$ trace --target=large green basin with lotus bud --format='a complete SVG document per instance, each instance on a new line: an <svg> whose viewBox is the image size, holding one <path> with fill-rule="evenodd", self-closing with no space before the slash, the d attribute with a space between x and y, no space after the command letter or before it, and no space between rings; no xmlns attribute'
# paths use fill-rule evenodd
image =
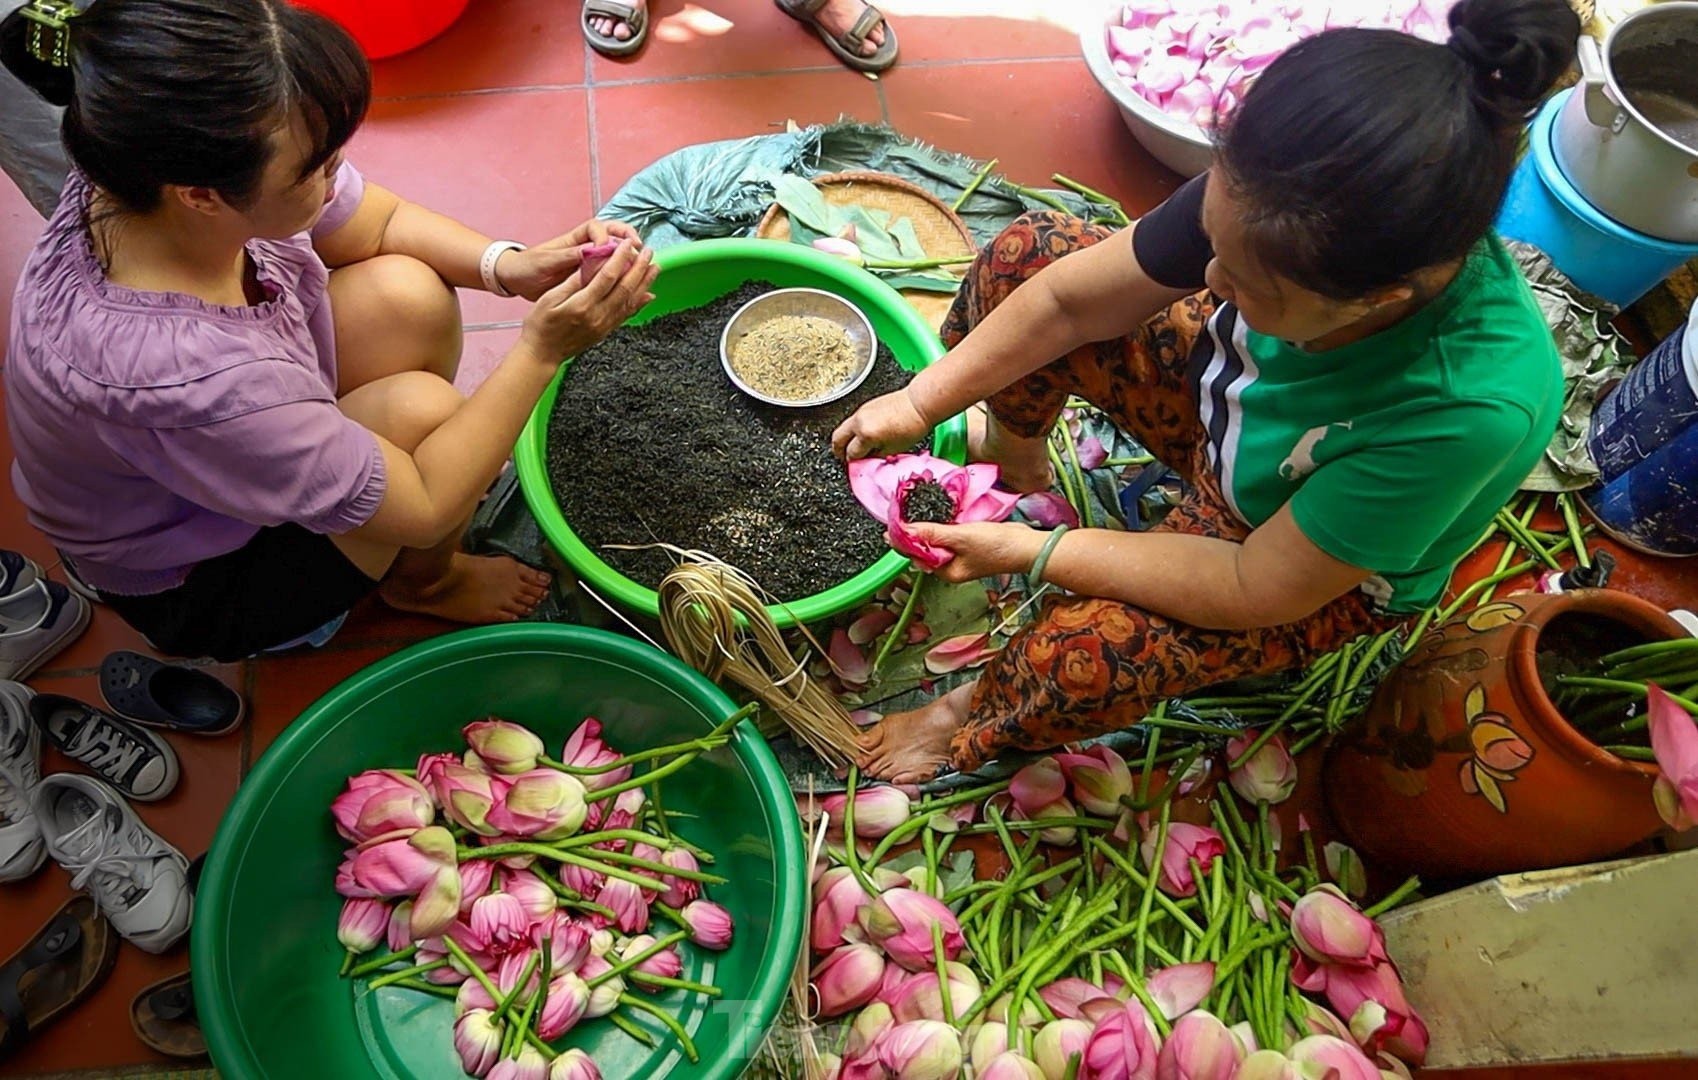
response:
<svg viewBox="0 0 1698 1080"><path fill-rule="evenodd" d="M653 289L656 299L631 321L638 323L684 309L703 306L753 280L769 281L780 287L808 287L828 291L852 302L867 316L877 337L906 369L918 372L945 352L934 328L896 291L872 274L844 260L798 244L764 239L718 239L695 242L661 250L655 258L661 270ZM659 594L615 570L579 538L563 515L551 487L547 464L547 435L564 367L537 405L514 451L523 496L546 538L586 586L605 599L652 618L659 614ZM767 610L779 627L810 623L860 607L909 568L908 558L889 551L868 568L845 567L846 580L828 590L805 597L785 597ZM966 431L964 418L954 417L935 430L932 453L957 463L965 461ZM718 365L717 356L703 357L703 362Z"/></svg>
<svg viewBox="0 0 1698 1080"><path fill-rule="evenodd" d="M355 674L307 709L257 763L219 827L199 887L192 943L196 1003L215 1066L230 1079L457 1080L463 1075L452 1042L454 1002L395 987L374 991L337 975L343 952L335 937L341 902L332 881L346 845L334 830L328 807L350 775L369 768L410 767L420 754L462 747L461 726L491 714L528 725L558 754L567 735L588 715L601 719L608 744L626 754L700 737L736 711L733 703L706 679L655 649L616 635L583 627L527 624L467 630L424 642ZM799 821L783 775L765 742L749 723L742 723L730 743L695 760L664 781L664 808L680 816L674 830L717 856L708 870L730 880L707 891L736 917L733 945L719 954L683 944L684 978L724 989L717 1002L678 989L650 999L671 1009L699 1047L700 1062L687 1062L678 1042L652 1018L633 1014L657 1042L647 1049L605 1020L583 1020L561 1042L591 1052L605 1077L728 1080L742 1072L777 1017L801 948L805 919L805 859Z"/></svg>

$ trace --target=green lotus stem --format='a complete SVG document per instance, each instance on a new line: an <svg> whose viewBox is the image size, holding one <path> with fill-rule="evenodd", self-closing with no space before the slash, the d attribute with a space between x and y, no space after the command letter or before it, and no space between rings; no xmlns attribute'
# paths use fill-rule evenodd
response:
<svg viewBox="0 0 1698 1080"><path fill-rule="evenodd" d="M1199 744L1194 744L1179 752L1179 756L1171 763L1165 783L1155 794L1142 801L1131 800L1130 796L1122 796L1120 801L1123 806L1136 811L1144 811L1169 802L1177 790L1191 764L1204 748Z"/></svg>
<svg viewBox="0 0 1698 1080"><path fill-rule="evenodd" d="M449 935L444 934L442 939L447 952L476 979L489 995L492 1001L498 1002L502 1000L503 994L490 979L487 973L482 970Z"/></svg>
<svg viewBox="0 0 1698 1080"><path fill-rule="evenodd" d="M1147 877L1133 866L1128 857L1115 850L1104 841L1092 837L1089 843L1094 846L1129 879L1131 884L1143 888L1147 885L1152 888L1157 878L1154 871ZM1175 900L1155 889L1155 903L1165 911L1188 933L1194 936L1201 936L1205 931L1184 910Z"/></svg>
<svg viewBox="0 0 1698 1080"><path fill-rule="evenodd" d="M957 1027L965 1029L977 1015L991 1004L1015 982L1023 973L1049 956L1057 954L1066 946L1065 931L1060 931L1055 936L1058 940L1045 941L1036 948L1029 951L1000 975L991 980L978 1000L968 1007L957 1019ZM1016 1002L1011 1002L1009 1016L1016 1019L1019 1014ZM1112 907L1106 898L1099 904L1105 911ZM1010 1028L1018 1026L1017 1018Z"/></svg>
<svg viewBox="0 0 1698 1080"><path fill-rule="evenodd" d="M1082 1054L1077 1052L1069 1056L1061 1080L1077 1080L1077 1076L1082 1063Z"/></svg>
<svg viewBox="0 0 1698 1080"><path fill-rule="evenodd" d="M1654 753L1647 747L1627 745L1608 745L1601 748L1607 752L1627 760L1646 762L1652 762L1656 760Z"/></svg>
<svg viewBox="0 0 1698 1080"><path fill-rule="evenodd" d="M459 860L501 858L513 855L534 855L581 867L640 886L655 892L665 892L667 887L659 880L616 866L540 843L524 842L513 842L477 848L459 848Z"/></svg>
<svg viewBox="0 0 1698 1080"><path fill-rule="evenodd" d="M541 957L536 1015L540 1016L545 1015L551 983L553 978L552 934L543 938L538 951Z"/></svg>
<svg viewBox="0 0 1698 1080"><path fill-rule="evenodd" d="M1649 642L1622 649L1605 655L1596 661L1596 667L1605 668L1617 666L1629 661L1634 661L1667 653L1682 651L1698 646L1698 638L1678 638L1668 640Z"/></svg>
<svg viewBox="0 0 1698 1080"><path fill-rule="evenodd" d="M567 765L554 759L539 755L538 762L547 767L574 776L599 776L624 768L659 758L698 753L714 747L706 744L716 742L711 735L631 754L600 766L579 766Z"/></svg>
<svg viewBox="0 0 1698 1080"><path fill-rule="evenodd" d="M1024 198L1048 206L1063 213L1071 215L1072 209L1057 198L1043 191L1011 182L1007 186Z"/></svg>
<svg viewBox="0 0 1698 1080"><path fill-rule="evenodd" d="M1517 542L1534 555L1550 569L1561 570L1560 565L1545 546L1532 533L1525 523L1504 511L1500 511L1497 517L1501 528Z"/></svg>
<svg viewBox="0 0 1698 1080"><path fill-rule="evenodd" d="M527 1030L523 1032L525 1042L540 1052L545 1059L551 1062L558 1058L559 1053L546 1043L533 1030Z"/></svg>
<svg viewBox="0 0 1698 1080"><path fill-rule="evenodd" d="M586 804L612 798L626 791L640 788L679 771L693 762L703 753L727 745L728 739L716 739L703 741L703 749L678 757L640 777L635 777L621 783L589 793L585 798Z"/></svg>
<svg viewBox="0 0 1698 1080"><path fill-rule="evenodd" d="M530 1031L532 1022L537 1013L543 995L539 993L531 996L513 1027L512 1044L510 1053L513 1058L519 1058L525 1044L524 1036ZM520 987L525 983L521 980Z"/></svg>
<svg viewBox="0 0 1698 1080"><path fill-rule="evenodd" d="M351 950L346 950L339 971L339 977L346 978L349 974L357 959L357 955Z"/></svg>
<svg viewBox="0 0 1698 1080"><path fill-rule="evenodd" d="M653 771L651 767L649 785L649 800L654 812L652 816L661 834L668 843L660 846L667 851L676 846L670 827L662 800L661 781L652 776Z"/></svg>
<svg viewBox="0 0 1698 1080"><path fill-rule="evenodd" d="M368 990L375 990L392 985L412 976L420 975L439 969L448 965L448 961L444 958L388 973L368 983Z"/></svg>
<svg viewBox="0 0 1698 1080"><path fill-rule="evenodd" d="M945 953L943 942L941 922L933 922L931 926L935 969L939 985L941 1007L944 1020L953 1027L955 1023L955 1014L947 977Z"/></svg>
<svg viewBox="0 0 1698 1080"><path fill-rule="evenodd" d="M409 960L418 953L418 946L414 945L398 951L392 952L357 965L347 972L349 978L358 978L378 971L392 963Z"/></svg>
<svg viewBox="0 0 1698 1080"><path fill-rule="evenodd" d="M918 608L918 600L924 584L929 575L922 572L916 574L898 618L884 638L871 664L870 675L876 675L899 641L905 641L909 626Z"/></svg>
<svg viewBox="0 0 1698 1080"><path fill-rule="evenodd" d="M589 846L610 841L624 840L633 843L643 843L665 850L670 850L662 839L644 831L632 829L613 829L580 834L549 844L559 849L570 849Z"/></svg>
<svg viewBox="0 0 1698 1080"><path fill-rule="evenodd" d="M1538 564L1536 560L1528 560L1493 573L1492 575L1475 582L1461 592L1450 605L1442 609L1437 616L1438 621L1445 622L1455 615L1465 603L1500 584L1530 571ZM1491 598L1489 593L1480 599L1476 606L1484 606Z"/></svg>
<svg viewBox="0 0 1698 1080"><path fill-rule="evenodd" d="M664 989L679 989L704 995L709 997L718 998L722 996L723 990L715 985L669 977L651 975L644 973L632 976L632 981L645 988L652 987Z"/></svg>
<svg viewBox="0 0 1698 1080"><path fill-rule="evenodd" d="M1334 673L1332 691L1328 699L1325 714L1325 721L1329 729L1338 729L1337 714L1341 713L1345 686L1348 680L1351 663L1359 646L1358 641L1351 641L1341 651L1341 659Z"/></svg>
<svg viewBox="0 0 1698 1080"><path fill-rule="evenodd" d="M1075 489L1072 475L1063 461L1055 439L1051 438L1046 444L1046 453L1062 490L1064 497L1083 521L1084 514L1082 508L1084 497L1083 493Z"/></svg>
<svg viewBox="0 0 1698 1080"><path fill-rule="evenodd" d="M999 163L999 159L993 158L988 161L974 176L950 206L951 212L958 212L965 203L981 186Z"/></svg>
<svg viewBox="0 0 1698 1080"><path fill-rule="evenodd" d="M862 265L866 270L918 270L931 269L971 263L977 257L976 253L971 255L919 259L902 261L864 259Z"/></svg>
<svg viewBox="0 0 1698 1080"><path fill-rule="evenodd" d="M403 989L414 991L449 1000L457 999L458 995L457 989L453 987L441 986L416 979L404 979L393 985Z"/></svg>
<svg viewBox="0 0 1698 1080"><path fill-rule="evenodd" d="M1084 197L1088 201L1106 206L1111 210L1121 227L1131 224L1119 201L1062 174L1054 173L1051 178L1053 182Z"/></svg>
<svg viewBox="0 0 1698 1080"><path fill-rule="evenodd" d="M1579 565L1583 569L1588 570L1592 569L1592 559L1586 547L1574 495L1568 491L1557 496L1557 502L1564 519L1564 523Z"/></svg>
<svg viewBox="0 0 1698 1080"><path fill-rule="evenodd" d="M998 894L1008 894L1033 888L1048 881L1078 869L1081 861L1077 856L1029 877L1025 876L1030 866L1018 867L1000 882L994 881L975 883L991 889L991 895L977 899L959 914L958 921L967 921L979 914L994 901Z"/></svg>
<svg viewBox="0 0 1698 1080"><path fill-rule="evenodd" d="M1154 456L1146 454L1131 457L1115 458L1110 458L1105 461L1105 467L1118 468L1147 465L1154 462Z"/></svg>
<svg viewBox="0 0 1698 1080"><path fill-rule="evenodd" d="M1070 425L1064 422L1057 425L1061 436L1062 445L1072 472L1075 485L1081 496L1079 510L1082 527L1089 528L1095 525L1094 514L1090 502L1090 488L1078 454L1077 444Z"/></svg>
<svg viewBox="0 0 1698 1080"><path fill-rule="evenodd" d="M693 1064L699 1062L699 1055L695 1046L688 1033L677 1019L668 1011L629 993L619 995L620 1004L651 1014L668 1028L679 1041L688 1060Z"/></svg>
<svg viewBox="0 0 1698 1080"><path fill-rule="evenodd" d="M656 1042L653 1036L636 1024L628 1017L616 1011L607 1016L609 1022L636 1041L647 1047L652 1048L656 1046Z"/></svg>
<svg viewBox="0 0 1698 1080"><path fill-rule="evenodd" d="M873 884L865 868L861 865L856 847L857 841L854 829L854 811L859 781L858 767L852 764L847 771L845 807L843 813L844 861L868 898L880 896L880 891Z"/></svg>
<svg viewBox="0 0 1698 1080"><path fill-rule="evenodd" d="M1421 883L1419 877L1410 877L1389 894L1363 912L1366 917L1373 919L1395 908L1404 902L1419 889Z"/></svg>
<svg viewBox="0 0 1698 1080"><path fill-rule="evenodd" d="M521 969L520 975L510 992L506 996L496 995L497 1006L492 1015L492 1021L499 1020L510 1010L524 991L532 975L536 973L539 957L537 953L533 951Z"/></svg>
<svg viewBox="0 0 1698 1080"><path fill-rule="evenodd" d="M924 892L929 896L935 895L936 889L938 864L937 848L934 830L927 829L921 833L923 857L925 865Z"/></svg>
<svg viewBox="0 0 1698 1080"><path fill-rule="evenodd" d="M1145 970L1149 916L1159 875L1157 868L1161 865L1167 843L1171 804L1164 802L1161 807L1156 842L1153 852L1147 859L1150 871L1145 883L1144 895L1140 903L1136 926L1137 937L1134 943L1134 966L1137 971Z"/></svg>
<svg viewBox="0 0 1698 1080"><path fill-rule="evenodd" d="M673 868L669 865L618 852L598 851L595 858L623 866L710 885L720 885L728 883L728 879L707 872Z"/></svg>
<svg viewBox="0 0 1698 1080"><path fill-rule="evenodd" d="M1277 720L1267 726L1245 749L1239 756L1228 763L1227 768L1229 772L1239 768L1256 755L1274 737L1284 728L1285 721Z"/></svg>
<svg viewBox="0 0 1698 1080"><path fill-rule="evenodd" d="M1645 698L1648 692L1644 683L1621 680L1562 675L1557 677L1559 684L1565 687L1613 691L1636 698ZM1669 694L1670 699L1694 715L1698 715L1698 704L1685 698Z"/></svg>
<svg viewBox="0 0 1698 1080"><path fill-rule="evenodd" d="M644 961L681 942L689 936L687 932L682 930L656 940L651 945L628 958L623 958L618 964L612 965L605 971L586 981L586 985L592 989L622 975Z"/></svg>

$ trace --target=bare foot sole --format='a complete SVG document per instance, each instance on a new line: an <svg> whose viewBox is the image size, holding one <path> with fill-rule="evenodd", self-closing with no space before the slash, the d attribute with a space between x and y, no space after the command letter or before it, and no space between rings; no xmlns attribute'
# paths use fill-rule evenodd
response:
<svg viewBox="0 0 1698 1080"><path fill-rule="evenodd" d="M998 437L991 432L991 416L983 406L973 406L966 414L968 432L967 441L968 460L995 463L1001 468L1001 482L1012 490L1023 492L1047 491L1055 484L1055 474L1047 454L1047 439L1018 439L1005 435Z"/></svg>
<svg viewBox="0 0 1698 1080"><path fill-rule="evenodd" d="M552 577L506 556L476 556L457 552L453 557L448 572L435 582L421 585L392 580L384 582L379 592L389 606L405 611L430 615L459 623L476 624L511 622L529 614L545 597Z"/></svg>
<svg viewBox="0 0 1698 1080"><path fill-rule="evenodd" d="M965 721L972 688L970 684L937 699L920 709L890 715L867 729L858 739L862 752L859 764L867 776L895 783L920 783L933 779L950 760L949 747L953 735Z"/></svg>

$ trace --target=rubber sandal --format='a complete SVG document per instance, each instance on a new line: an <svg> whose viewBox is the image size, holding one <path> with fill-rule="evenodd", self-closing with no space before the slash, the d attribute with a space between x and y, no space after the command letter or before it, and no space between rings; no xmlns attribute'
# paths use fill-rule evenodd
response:
<svg viewBox="0 0 1698 1080"><path fill-rule="evenodd" d="M649 28L647 6L639 8L619 0L583 0L580 12L581 27L591 47L605 56L616 58L629 56L640 50L646 42ZM631 38L622 41L610 35L597 32L591 27L591 19L596 17L608 18L625 22L632 31Z"/></svg>
<svg viewBox="0 0 1698 1080"><path fill-rule="evenodd" d="M245 712L241 696L205 671L164 663L135 652L121 651L107 655L100 667L100 691L111 712L139 724L198 735L214 736L229 733L240 724Z"/></svg>
<svg viewBox="0 0 1698 1080"><path fill-rule="evenodd" d="M131 1025L139 1040L155 1051L168 1056L189 1059L207 1055L207 1046L197 1017L190 972L184 972L144 988L131 1003Z"/></svg>
<svg viewBox="0 0 1698 1080"><path fill-rule="evenodd" d="M78 895L69 900L21 951L0 968L0 1062L15 1054L29 1038L79 1003L91 996L109 976L118 955L119 938L88 895Z"/></svg>
<svg viewBox="0 0 1698 1080"><path fill-rule="evenodd" d="M897 59L898 49L896 33L880 11L869 3L860 17L847 33L835 37L819 22L818 13L829 0L774 0L778 7L792 18L811 26L836 58L851 69L870 74L882 73L892 67ZM871 56L863 55L859 51L871 32L882 23L885 29L885 40Z"/></svg>

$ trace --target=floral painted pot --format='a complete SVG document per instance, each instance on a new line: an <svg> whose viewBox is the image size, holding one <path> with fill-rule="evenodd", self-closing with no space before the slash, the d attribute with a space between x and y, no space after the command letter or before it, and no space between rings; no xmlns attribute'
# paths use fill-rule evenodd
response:
<svg viewBox="0 0 1698 1080"><path fill-rule="evenodd" d="M1363 720L1337 741L1325 761L1325 788L1329 809L1342 832L1370 860L1428 877L1479 876L1576 864L1607 858L1649 837L1661 828L1651 795L1655 767L1607 754L1569 724L1544 690L1539 671L1564 656L1584 660L1642 641L1684 637L1684 629L1663 611L1634 597L1607 589L1556 594L1522 593L1463 613L1427 633L1416 649L1383 683Z"/></svg>

